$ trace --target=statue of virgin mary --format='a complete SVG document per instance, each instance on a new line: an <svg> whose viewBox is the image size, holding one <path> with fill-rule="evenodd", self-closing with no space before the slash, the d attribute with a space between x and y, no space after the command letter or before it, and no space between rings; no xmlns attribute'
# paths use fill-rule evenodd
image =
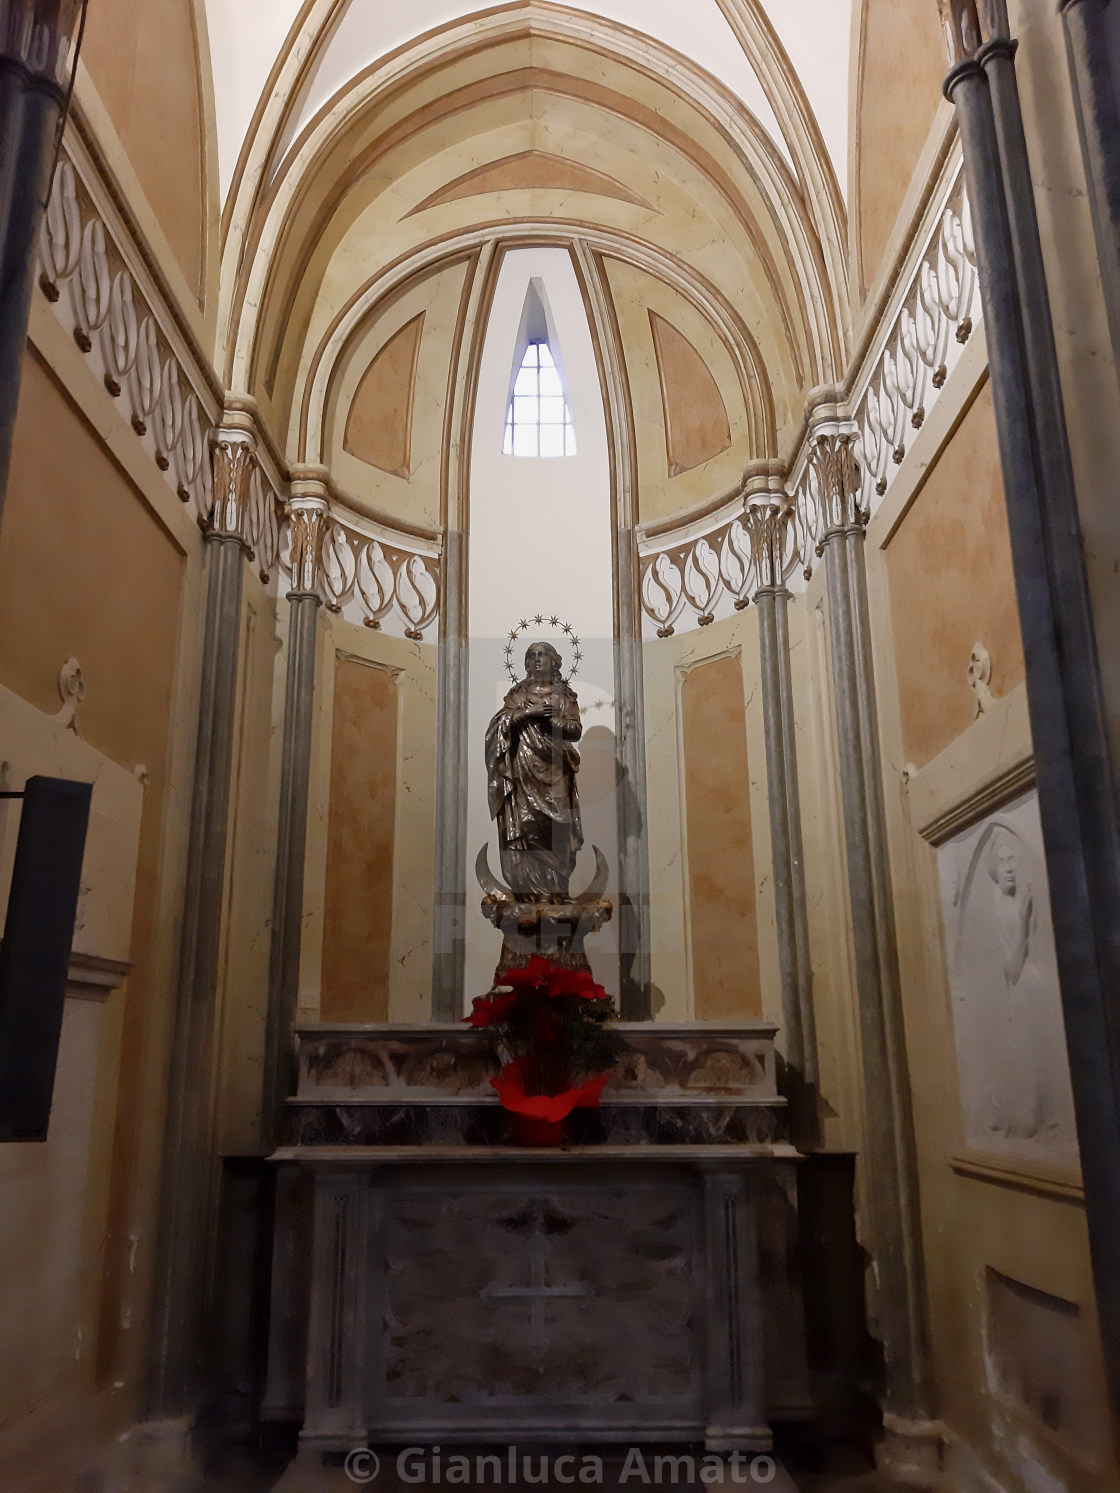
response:
<svg viewBox="0 0 1120 1493"><path fill-rule="evenodd" d="M501 870L510 889L519 900L561 902L569 897L569 882L583 838L576 782L580 756L574 744L583 733L576 694L562 677L560 655L550 643L535 642L526 650L525 661L526 677L512 687L488 728L485 742L490 815L497 821Z"/></svg>

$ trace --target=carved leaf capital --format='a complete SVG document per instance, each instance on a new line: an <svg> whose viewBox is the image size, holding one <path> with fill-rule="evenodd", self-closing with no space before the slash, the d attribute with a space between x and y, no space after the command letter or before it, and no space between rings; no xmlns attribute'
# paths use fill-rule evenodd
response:
<svg viewBox="0 0 1120 1493"><path fill-rule="evenodd" d="M239 433L218 432L211 444L212 482L212 503L209 527L214 534L239 538L249 545L248 520L251 502L251 484L256 462L255 450L251 440Z"/></svg>
<svg viewBox="0 0 1120 1493"><path fill-rule="evenodd" d="M811 461L817 480L825 532L865 525L868 516L861 504L861 468L856 453L857 432L844 430L819 434L813 438Z"/></svg>
<svg viewBox="0 0 1120 1493"><path fill-rule="evenodd" d="M289 566L293 591L301 593L318 593L323 575L323 547L331 523L326 503L292 499L288 506L289 536Z"/></svg>

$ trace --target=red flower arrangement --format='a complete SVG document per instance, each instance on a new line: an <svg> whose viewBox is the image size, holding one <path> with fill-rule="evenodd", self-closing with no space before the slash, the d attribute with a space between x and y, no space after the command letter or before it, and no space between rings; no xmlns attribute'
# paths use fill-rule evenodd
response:
<svg viewBox="0 0 1120 1493"><path fill-rule="evenodd" d="M595 1107L621 1048L620 1038L604 1024L617 1015L612 1001L588 972L563 968L542 956L533 956L524 969L508 971L502 978L503 988L474 1000L467 1024L490 1031L503 1064L500 1075L491 1081L504 1107L513 1114L518 1138L523 1144L548 1145L561 1141L563 1121L575 1107Z"/></svg>

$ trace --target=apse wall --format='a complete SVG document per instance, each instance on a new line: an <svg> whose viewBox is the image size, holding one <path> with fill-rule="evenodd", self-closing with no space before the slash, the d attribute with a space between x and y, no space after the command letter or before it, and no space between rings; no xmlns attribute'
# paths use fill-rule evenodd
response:
<svg viewBox="0 0 1120 1493"><path fill-rule="evenodd" d="M601 386L587 313L570 254L561 248L508 250L498 273L481 355L472 438L469 499L467 628L469 682L466 864L461 868L467 893L466 988L468 999L489 989L501 944L499 935L482 917L474 864L481 845L488 844L491 869L499 871L496 834L489 817L483 745L487 724L513 683L506 667L506 644L516 678L523 678L527 644L542 638L558 646L580 705L584 730L578 781L586 841L571 886L576 893L590 883L594 869L593 845L600 845L612 869L608 892L617 901L617 834L615 717L615 592L611 479ZM532 281L540 285L551 324L549 330L571 408L577 455L537 459L503 454L503 441L527 290ZM617 924L612 922L589 942L588 951L596 977L617 997L619 985ZM578 664L565 624L571 627L583 655Z"/></svg>
<svg viewBox="0 0 1120 1493"><path fill-rule="evenodd" d="M746 1021L766 1018L782 1025L781 994L774 917L765 742L757 618L751 609L669 638L643 644L647 778L646 828L649 858L649 930L654 1018L669 1021ZM779 1031L779 1048L785 1048L786 1033Z"/></svg>

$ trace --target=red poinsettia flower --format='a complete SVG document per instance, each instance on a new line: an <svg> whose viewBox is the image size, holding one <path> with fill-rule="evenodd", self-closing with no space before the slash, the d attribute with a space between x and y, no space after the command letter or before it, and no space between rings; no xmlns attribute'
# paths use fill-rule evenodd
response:
<svg viewBox="0 0 1120 1493"><path fill-rule="evenodd" d="M589 1000L604 1000L608 998L605 989L595 981L589 971L554 968L549 991L550 996L566 996Z"/></svg>
<svg viewBox="0 0 1120 1493"><path fill-rule="evenodd" d="M464 1022L478 1028L499 1024L505 1020L518 997L516 992L500 992L494 995L474 998L472 1013L463 1018Z"/></svg>
<svg viewBox="0 0 1120 1493"><path fill-rule="evenodd" d="M507 971L502 978L502 984L509 987L518 995L565 996L595 1000L607 1000L606 990L596 983L589 971L568 969L553 965L545 956L533 955L523 969Z"/></svg>

